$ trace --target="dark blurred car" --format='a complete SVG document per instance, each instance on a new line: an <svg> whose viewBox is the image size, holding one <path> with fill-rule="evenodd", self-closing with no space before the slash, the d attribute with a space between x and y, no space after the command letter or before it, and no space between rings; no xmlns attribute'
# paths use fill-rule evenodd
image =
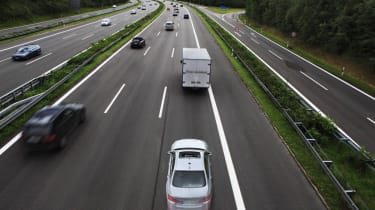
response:
<svg viewBox="0 0 375 210"><path fill-rule="evenodd" d="M141 37L136 37L132 39L131 44L131 48L143 48L145 45L145 39Z"/></svg>
<svg viewBox="0 0 375 210"><path fill-rule="evenodd" d="M173 11L173 16L178 16L178 13L174 12Z"/></svg>
<svg viewBox="0 0 375 210"><path fill-rule="evenodd" d="M184 14L183 18L185 19L189 19L189 15L188 14Z"/></svg>
<svg viewBox="0 0 375 210"><path fill-rule="evenodd" d="M65 104L67 105L46 106L35 113L24 125L21 139L24 144L30 149L36 150L45 149L62 149L66 146L68 134L72 132L79 124L85 121L85 107L81 104Z"/></svg>
<svg viewBox="0 0 375 210"><path fill-rule="evenodd" d="M31 44L32 45L27 45L20 48L17 51L12 57L12 59L16 61L19 60L26 60L36 56L40 55L42 51L40 46L39 45Z"/></svg>

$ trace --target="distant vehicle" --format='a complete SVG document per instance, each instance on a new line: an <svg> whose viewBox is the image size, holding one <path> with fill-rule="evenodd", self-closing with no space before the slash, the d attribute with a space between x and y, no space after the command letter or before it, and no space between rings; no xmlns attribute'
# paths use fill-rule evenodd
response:
<svg viewBox="0 0 375 210"><path fill-rule="evenodd" d="M176 5L173 5L173 7L176 7Z"/></svg>
<svg viewBox="0 0 375 210"><path fill-rule="evenodd" d="M134 9L133 8L130 12L130 14L136 14L136 10Z"/></svg>
<svg viewBox="0 0 375 210"><path fill-rule="evenodd" d="M111 6L114 8L115 8L118 6L116 5Z"/></svg>
<svg viewBox="0 0 375 210"><path fill-rule="evenodd" d="M211 154L205 141L197 139L183 139L175 141L172 145L171 150L168 152L169 156L169 165L166 186L167 204L169 210L181 210L183 209L206 210L210 209L212 190L212 186L211 163L210 158Z"/></svg>
<svg viewBox="0 0 375 210"><path fill-rule="evenodd" d="M142 5L142 9L141 7L142 10L146 10L146 5Z"/></svg>
<svg viewBox="0 0 375 210"><path fill-rule="evenodd" d="M131 48L142 48L144 47L146 43L144 38L140 37L136 37L132 39L131 44Z"/></svg>
<svg viewBox="0 0 375 210"><path fill-rule="evenodd" d="M164 23L165 29L166 31L170 31L169 30L173 31L174 29L174 22L172 21L166 21L165 25Z"/></svg>
<svg viewBox="0 0 375 210"><path fill-rule="evenodd" d="M180 7L183 7L183 4L181 4Z"/></svg>
<svg viewBox="0 0 375 210"><path fill-rule="evenodd" d="M179 9L177 8L175 8L174 11L175 13L179 13Z"/></svg>
<svg viewBox="0 0 375 210"><path fill-rule="evenodd" d="M178 13L177 12L173 12L173 16L178 16Z"/></svg>
<svg viewBox="0 0 375 210"><path fill-rule="evenodd" d="M108 18L106 18L101 21L101 26L110 26L112 24L110 19Z"/></svg>
<svg viewBox="0 0 375 210"><path fill-rule="evenodd" d="M168 6L167 11L170 11L170 8Z"/></svg>
<svg viewBox="0 0 375 210"><path fill-rule="evenodd" d="M185 19L189 19L189 14L184 14L183 18Z"/></svg>
<svg viewBox="0 0 375 210"><path fill-rule="evenodd" d="M152 6L152 3L150 3L149 6Z"/></svg>
<svg viewBox="0 0 375 210"><path fill-rule="evenodd" d="M33 57L40 55L42 52L41 48L39 45L31 44L29 45L27 45L23 46L17 50L15 54L13 54L12 58L14 61L23 60L27 60Z"/></svg>
<svg viewBox="0 0 375 210"><path fill-rule="evenodd" d="M54 149L56 148L61 149L65 147L67 143L67 138L69 133L73 131L79 124L85 122L85 107L81 104L65 104L67 105L46 106L35 113L24 125L21 139L24 144L30 149Z"/></svg>
<svg viewBox="0 0 375 210"><path fill-rule="evenodd" d="M210 84L211 66L211 58L206 48L183 48L182 58L181 62L182 66L182 87L187 88L185 87L196 88L209 88Z"/></svg>
<svg viewBox="0 0 375 210"><path fill-rule="evenodd" d="M141 6L138 6L137 9L141 9Z"/></svg>

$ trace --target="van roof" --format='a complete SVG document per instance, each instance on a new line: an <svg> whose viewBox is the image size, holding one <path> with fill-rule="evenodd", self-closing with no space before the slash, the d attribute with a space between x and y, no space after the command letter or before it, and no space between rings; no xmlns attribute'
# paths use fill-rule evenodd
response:
<svg viewBox="0 0 375 210"><path fill-rule="evenodd" d="M206 48L183 48L183 59L196 59L207 60L211 60L210 56Z"/></svg>

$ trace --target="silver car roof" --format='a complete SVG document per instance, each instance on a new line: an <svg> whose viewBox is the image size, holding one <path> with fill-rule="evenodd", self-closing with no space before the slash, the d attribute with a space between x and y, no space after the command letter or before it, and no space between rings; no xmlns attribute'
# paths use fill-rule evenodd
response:
<svg viewBox="0 0 375 210"><path fill-rule="evenodd" d="M175 167L174 167L176 172L177 169L177 171L181 170L182 171L203 171L205 170L204 165L204 151L200 150L178 150L179 151L176 151ZM188 151L195 151L199 153L200 154L199 157L187 157L189 158L184 157L180 157L180 153L186 152L190 152Z"/></svg>
<svg viewBox="0 0 375 210"><path fill-rule="evenodd" d="M171 148L172 152L173 150L188 149L196 149L201 150L208 151L208 146L206 142L202 140L198 139L179 139L181 140L177 140L172 144Z"/></svg>

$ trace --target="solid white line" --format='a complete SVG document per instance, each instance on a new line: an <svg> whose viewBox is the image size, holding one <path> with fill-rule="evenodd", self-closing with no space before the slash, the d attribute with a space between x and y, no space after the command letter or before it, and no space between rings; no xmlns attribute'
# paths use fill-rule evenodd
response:
<svg viewBox="0 0 375 210"><path fill-rule="evenodd" d="M10 57L5 59L4 59L0 61L0 63L6 61L6 60L10 60L12 58Z"/></svg>
<svg viewBox="0 0 375 210"><path fill-rule="evenodd" d="M291 84L274 69L258 55L253 51L239 39L235 36L231 34L232 33L231 32L221 25L218 21L213 18L211 19L213 20L219 25L228 33L232 35L233 38L234 38L240 43L250 52L255 56L265 65L278 77L286 84L305 101L316 111L322 115L323 117L327 117L327 115L323 112L314 104L309 100ZM347 134L339 127L336 125L335 125L338 130L346 136L348 137L351 142L359 148L361 148L361 146L356 142Z"/></svg>
<svg viewBox="0 0 375 210"><path fill-rule="evenodd" d="M146 50L144 54L145 57L146 55L151 48L150 45Z"/></svg>
<svg viewBox="0 0 375 210"><path fill-rule="evenodd" d="M176 38L178 36L178 32L176 32Z"/></svg>
<svg viewBox="0 0 375 210"><path fill-rule="evenodd" d="M214 96L211 86L208 89L210 99L215 119L221 144L223 151L226 164L230 181L232 188L233 194L235 201L237 209L238 210L246 210L245 206L240 189L232 159L231 158L230 151L227 142L226 138L219 114ZM190 18L194 33L198 49L199 47L200 49L198 38L196 35L195 29L192 20L192 18ZM191 16L190 13L189 16Z"/></svg>
<svg viewBox="0 0 375 210"><path fill-rule="evenodd" d="M91 34L87 36L82 38L81 40L84 40L89 38L95 35L93 34Z"/></svg>
<svg viewBox="0 0 375 210"><path fill-rule="evenodd" d="M15 136L6 144L0 149L0 156L15 143L21 136L22 132L19 133Z"/></svg>
<svg viewBox="0 0 375 210"><path fill-rule="evenodd" d="M161 32L159 31L156 36L159 36Z"/></svg>
<svg viewBox="0 0 375 210"><path fill-rule="evenodd" d="M229 148L223 127L219 113L214 96L213 92L211 87L209 87L208 91L216 123L224 156L225 161L227 168L230 181L232 188L237 209L238 210L246 210L245 205L242 196L240 188L237 177L231 156Z"/></svg>
<svg viewBox="0 0 375 210"><path fill-rule="evenodd" d="M368 117L366 119L368 120L375 125L375 121Z"/></svg>
<svg viewBox="0 0 375 210"><path fill-rule="evenodd" d="M268 50L271 54L278 58L278 59L283 60L281 57L272 51L270 50Z"/></svg>
<svg viewBox="0 0 375 210"><path fill-rule="evenodd" d="M52 54L52 52L49 53L39 58L29 62L24 65L27 65L31 64L46 57Z"/></svg>
<svg viewBox="0 0 375 210"><path fill-rule="evenodd" d="M225 14L224 16L223 14L221 19L226 23L232 27L235 28L235 26L224 19Z"/></svg>
<svg viewBox="0 0 375 210"><path fill-rule="evenodd" d="M233 32L236 34L240 37L242 37L242 35L237 32Z"/></svg>
<svg viewBox="0 0 375 210"><path fill-rule="evenodd" d="M62 38L64 40L72 37L78 35L74 33L75 34L72 34Z"/></svg>
<svg viewBox="0 0 375 210"><path fill-rule="evenodd" d="M117 98L125 86L125 82L124 84L122 84L121 88L120 88L112 100L105 110L104 113L105 114L107 113Z"/></svg>
<svg viewBox="0 0 375 210"><path fill-rule="evenodd" d="M200 48L199 40L198 39L195 28L193 23L192 19L193 18L189 18L192 25L194 35L196 42L197 48ZM189 17L191 17L190 11L186 9L189 15Z"/></svg>
<svg viewBox="0 0 375 210"><path fill-rule="evenodd" d="M305 73L301 71L299 72L309 79L322 88L327 91L328 89L324 86L315 80L311 77Z"/></svg>
<svg viewBox="0 0 375 210"><path fill-rule="evenodd" d="M175 48L172 49L171 58L173 58L174 54Z"/></svg>
<svg viewBox="0 0 375 210"><path fill-rule="evenodd" d="M159 115L158 116L160 120L161 118L163 113L163 109L166 95L167 91L167 86L165 86L164 89L162 99L160 108Z"/></svg>
<svg viewBox="0 0 375 210"><path fill-rule="evenodd" d="M252 41L259 45L260 43L256 40L254 38L250 38Z"/></svg>

